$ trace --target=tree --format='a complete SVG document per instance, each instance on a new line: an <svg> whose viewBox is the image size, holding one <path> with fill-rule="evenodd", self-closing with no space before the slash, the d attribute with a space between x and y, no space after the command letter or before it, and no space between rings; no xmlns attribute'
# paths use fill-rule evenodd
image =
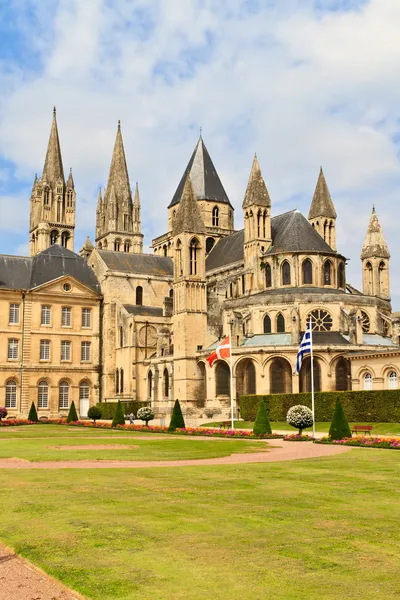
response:
<svg viewBox="0 0 400 600"><path fill-rule="evenodd" d="M125 425L125 420L124 413L122 407L121 401L119 399L118 401L115 413L112 422L112 427L116 427L118 425Z"/></svg>
<svg viewBox="0 0 400 600"><path fill-rule="evenodd" d="M337 399L335 409L333 415L331 424L329 432L329 437L333 440L338 440L352 437L351 431L346 417L341 403L339 399Z"/></svg>
<svg viewBox="0 0 400 600"><path fill-rule="evenodd" d="M185 423L181 409L180 404L178 398L175 402L173 410L169 427L169 431L174 431L178 428L180 428L184 429L185 427Z"/></svg>
<svg viewBox="0 0 400 600"><path fill-rule="evenodd" d="M261 399L259 405L257 414L253 429L253 434L258 435L270 434L272 433L270 424L269 419L267 407L264 399Z"/></svg>
<svg viewBox="0 0 400 600"><path fill-rule="evenodd" d="M4 417L5 419L8 413L7 409L4 407L0 407L0 422Z"/></svg>
<svg viewBox="0 0 400 600"><path fill-rule="evenodd" d="M102 412L100 408L96 406L91 406L88 410L88 415L87 413L88 418L93 420L94 424L96 424L96 420L101 419L102 415Z"/></svg>
<svg viewBox="0 0 400 600"><path fill-rule="evenodd" d="M38 417L36 407L34 402L32 402L30 410L28 416L28 420L32 422L38 422Z"/></svg>
<svg viewBox="0 0 400 600"><path fill-rule="evenodd" d="M72 401L67 418L67 422L69 423L78 421L78 417L74 402L75 401Z"/></svg>
<svg viewBox="0 0 400 600"><path fill-rule="evenodd" d="M289 409L286 419L289 424L294 427L299 429L299 435L303 435L302 434L303 429L313 426L313 420L312 411L307 407L303 405L295 405Z"/></svg>
<svg viewBox="0 0 400 600"><path fill-rule="evenodd" d="M149 407L141 407L137 412L137 419L139 419L143 421L145 421L147 427L149 421L154 419L155 414L154 414L153 410Z"/></svg>

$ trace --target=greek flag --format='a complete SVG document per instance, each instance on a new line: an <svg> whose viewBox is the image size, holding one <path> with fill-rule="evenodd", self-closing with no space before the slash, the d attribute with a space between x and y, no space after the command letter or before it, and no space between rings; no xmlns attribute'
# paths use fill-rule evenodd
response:
<svg viewBox="0 0 400 600"><path fill-rule="evenodd" d="M311 352L312 348L312 336L310 324L308 324L307 329L303 337L298 351L296 363L296 373L300 373L301 368L304 354Z"/></svg>

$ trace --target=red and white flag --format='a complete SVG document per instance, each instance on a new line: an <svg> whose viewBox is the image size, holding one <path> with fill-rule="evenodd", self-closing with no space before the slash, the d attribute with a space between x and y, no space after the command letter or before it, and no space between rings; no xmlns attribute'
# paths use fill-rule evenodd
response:
<svg viewBox="0 0 400 600"><path fill-rule="evenodd" d="M231 346L230 337L228 336L222 340L217 347L206 359L211 368L216 360L223 359L229 359L231 354Z"/></svg>

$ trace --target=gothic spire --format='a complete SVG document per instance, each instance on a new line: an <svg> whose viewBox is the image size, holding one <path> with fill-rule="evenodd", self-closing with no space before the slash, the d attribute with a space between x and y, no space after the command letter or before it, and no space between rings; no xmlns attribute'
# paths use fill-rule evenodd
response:
<svg viewBox="0 0 400 600"><path fill-rule="evenodd" d="M361 255L361 259L374 258L390 258L390 254L376 213L374 205L372 211Z"/></svg>
<svg viewBox="0 0 400 600"><path fill-rule="evenodd" d="M271 200L266 185L262 176L261 171L257 157L257 155L255 154L249 179L245 195L242 206L243 209L254 205L267 207L271 207Z"/></svg>
<svg viewBox="0 0 400 600"><path fill-rule="evenodd" d="M99 190L97 206L97 212L100 212L102 209L102 204L103 200L102 195L102 190L100 186Z"/></svg>
<svg viewBox="0 0 400 600"><path fill-rule="evenodd" d="M126 161L123 141L122 137L120 121L118 121L118 128L113 152L105 198L110 194L112 188L113 188L118 202L126 202L130 204L132 202L128 171Z"/></svg>
<svg viewBox="0 0 400 600"><path fill-rule="evenodd" d="M74 189L74 182L72 172L72 168L70 168L70 171L67 183L67 187L70 188Z"/></svg>
<svg viewBox="0 0 400 600"><path fill-rule="evenodd" d="M316 187L308 216L309 219L314 219L320 217L324 217L336 219L337 215L330 195L323 171L321 166Z"/></svg>
<svg viewBox="0 0 400 600"><path fill-rule="evenodd" d="M189 173L186 178L180 202L173 225L173 235L178 235L184 232L191 233L205 233L205 227L195 195Z"/></svg>
<svg viewBox="0 0 400 600"><path fill-rule="evenodd" d="M46 156L43 172L43 178L48 183L54 184L56 181L61 179L64 183L64 176L62 158L57 125L56 113L56 109L54 106L53 113L53 118Z"/></svg>
<svg viewBox="0 0 400 600"><path fill-rule="evenodd" d="M139 193L138 182L136 182L135 191L134 197L133 204L135 207L140 207L140 198Z"/></svg>

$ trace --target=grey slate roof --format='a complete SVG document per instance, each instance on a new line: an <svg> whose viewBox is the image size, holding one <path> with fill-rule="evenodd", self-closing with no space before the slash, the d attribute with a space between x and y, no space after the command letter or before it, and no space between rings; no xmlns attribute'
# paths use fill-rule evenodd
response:
<svg viewBox="0 0 400 600"><path fill-rule="evenodd" d="M202 138L201 136L193 153L177 188L169 207L172 207L180 202L187 175L189 174L195 195L199 199L206 199L229 204L230 202Z"/></svg>
<svg viewBox="0 0 400 600"><path fill-rule="evenodd" d="M101 293L100 285L92 270L82 257L69 250L58 245L53 245L33 258L27 257L12 257L5 255L0 255L0 288L21 289L31 289L55 280L63 276L69 275L96 292Z"/></svg>
<svg viewBox="0 0 400 600"><path fill-rule="evenodd" d="M161 317L163 316L163 308L159 307L142 306L134 305L124 305L125 310L130 314L146 316Z"/></svg>
<svg viewBox="0 0 400 600"><path fill-rule="evenodd" d="M244 230L240 230L230 235L220 239L210 252L206 259L206 271L210 271L239 261L243 261L244 257Z"/></svg>
<svg viewBox="0 0 400 600"><path fill-rule="evenodd" d="M313 345L318 346L344 345L348 345L350 344L349 340L340 333L338 332L333 331L329 332L313 332Z"/></svg>
<svg viewBox="0 0 400 600"><path fill-rule="evenodd" d="M173 277L173 263L171 258L149 254L137 254L100 250L98 252L100 256L110 270L137 274Z"/></svg>
<svg viewBox="0 0 400 600"><path fill-rule="evenodd" d="M277 333L273 334L261 334L255 335L251 337L243 339L242 346L248 347L251 346L288 346L292 345L291 337L291 333Z"/></svg>

